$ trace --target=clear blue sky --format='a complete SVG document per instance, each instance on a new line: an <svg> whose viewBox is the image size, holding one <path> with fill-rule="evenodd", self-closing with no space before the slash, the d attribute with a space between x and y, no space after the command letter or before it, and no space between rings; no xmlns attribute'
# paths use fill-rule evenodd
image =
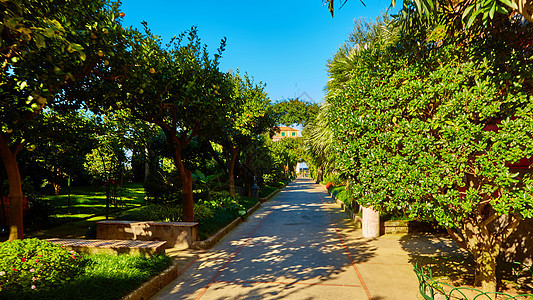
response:
<svg viewBox="0 0 533 300"><path fill-rule="evenodd" d="M353 21L360 18L369 18L373 19L390 5L390 0L365 0L366 7L358 0L350 0L340 9L339 0L336 0L335 17L332 18L322 0L278 1L231 0L227 1L213 0L195 0L191 1L175 0L124 0L121 10L125 12L124 25L128 27L141 28L141 21L145 20L154 33L163 37L164 42L192 26L197 26L202 40L207 46L212 55L223 37L227 37L227 45L219 68L223 71L239 69L253 76L256 81L261 81L267 84L268 95L273 101L300 96L309 101L322 102L324 95L323 89L327 81L326 63L346 39L353 28Z"/></svg>

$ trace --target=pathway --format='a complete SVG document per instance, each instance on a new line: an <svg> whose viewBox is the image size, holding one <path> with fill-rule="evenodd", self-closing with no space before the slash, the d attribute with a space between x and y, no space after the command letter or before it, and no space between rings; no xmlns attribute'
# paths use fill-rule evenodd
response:
<svg viewBox="0 0 533 300"><path fill-rule="evenodd" d="M354 228L347 216L329 196L323 187L315 184L310 179L300 178L293 182L270 201L266 203L247 220L225 237L212 249L201 252L199 258L178 278L158 293L151 299L361 299L419 299L417 280L410 262L409 248L426 249L429 254L439 249L431 249L431 244L421 240L413 241L400 236L385 236L375 239L361 238L361 231Z"/></svg>

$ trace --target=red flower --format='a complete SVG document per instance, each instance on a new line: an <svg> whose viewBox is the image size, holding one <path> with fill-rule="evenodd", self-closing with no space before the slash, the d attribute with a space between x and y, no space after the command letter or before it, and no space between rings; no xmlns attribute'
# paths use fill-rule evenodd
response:
<svg viewBox="0 0 533 300"><path fill-rule="evenodd" d="M37 255L38 257L42 257L42 255Z"/></svg>
<svg viewBox="0 0 533 300"><path fill-rule="evenodd" d="M39 259L36 259L35 262L38 263L39 261Z"/></svg>
<svg viewBox="0 0 533 300"><path fill-rule="evenodd" d="M28 260L26 258L22 258L21 261L22 262L26 262Z"/></svg>
<svg viewBox="0 0 533 300"><path fill-rule="evenodd" d="M17 269L13 268L12 269L13 271L17 271Z"/></svg>
<svg viewBox="0 0 533 300"><path fill-rule="evenodd" d="M73 257L71 258L76 259L76 256L74 255L71 256Z"/></svg>

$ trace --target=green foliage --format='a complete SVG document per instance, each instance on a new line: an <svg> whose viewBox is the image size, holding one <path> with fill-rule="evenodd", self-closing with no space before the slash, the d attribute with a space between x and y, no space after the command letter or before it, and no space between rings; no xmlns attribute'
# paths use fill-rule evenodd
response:
<svg viewBox="0 0 533 300"><path fill-rule="evenodd" d="M82 257L86 262L83 273L69 281L57 286L52 289L42 290L38 289L30 291L14 291L0 295L1 299L52 299L56 300L81 299L120 299L128 293L138 287L145 281L151 277L160 273L172 263L172 259L166 255L157 255L146 257L135 255L112 255L96 254Z"/></svg>
<svg viewBox="0 0 533 300"><path fill-rule="evenodd" d="M147 179L143 184L146 194L148 202L156 204L162 204L172 202L180 202L181 198L180 187L176 179L175 173L167 174L164 172L153 172L149 174Z"/></svg>
<svg viewBox="0 0 533 300"><path fill-rule="evenodd" d="M476 284L483 285L483 289L494 290L496 286L495 259L503 242L523 219L533 217L532 176L527 160L520 170L513 164L533 157L533 112L531 54L529 46L512 40L531 37L532 25L504 18L495 28L485 29L486 34L459 31L450 36L434 32L433 28L408 35L392 45L374 44L357 52L349 79L339 93L328 94L330 125L334 132L334 146L337 157L336 164L342 175L348 179L353 196L363 205L385 212L407 214L411 219L434 220L447 229L457 243L471 252L476 260Z"/></svg>
<svg viewBox="0 0 533 300"><path fill-rule="evenodd" d="M174 204L150 204L141 208L140 208L135 216L141 220L151 221L174 222L178 222L183 221L183 206ZM199 203L195 203L193 208L196 220L199 221L207 219L213 216L213 212L209 206L205 204Z"/></svg>
<svg viewBox="0 0 533 300"><path fill-rule="evenodd" d="M222 193L216 196L217 201L209 203L212 207L216 207L213 217L203 220L199 225L199 237L204 240L239 217L244 217L247 210L257 204L257 199L250 197L245 197L241 196L236 199L231 197L226 193Z"/></svg>
<svg viewBox="0 0 533 300"><path fill-rule="evenodd" d="M295 124L299 124L305 127L315 117L318 112L319 108L319 104L304 101L297 98L292 99L288 99L278 102L274 104L274 112L279 115L279 123L289 126Z"/></svg>
<svg viewBox="0 0 533 300"><path fill-rule="evenodd" d="M261 187L260 192L260 197L266 197L273 193L274 192L278 190L278 187L274 187L266 185L263 187Z"/></svg>
<svg viewBox="0 0 533 300"><path fill-rule="evenodd" d="M62 246L38 239L27 239L4 242L0 244L0 280L0 292L23 292L27 293L33 290L44 290L53 288L72 280L83 271L84 260L77 253L68 250Z"/></svg>

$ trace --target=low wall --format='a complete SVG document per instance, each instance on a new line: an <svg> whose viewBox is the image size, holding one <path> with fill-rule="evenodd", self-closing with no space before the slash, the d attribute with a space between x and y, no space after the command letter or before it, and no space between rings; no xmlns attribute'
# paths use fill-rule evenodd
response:
<svg viewBox="0 0 533 300"><path fill-rule="evenodd" d="M185 249L190 248L197 239L198 233L198 223L194 222L172 222L134 221L122 221L106 220L97 222L97 239L122 240L160 241L166 241L166 248L174 248Z"/></svg>

